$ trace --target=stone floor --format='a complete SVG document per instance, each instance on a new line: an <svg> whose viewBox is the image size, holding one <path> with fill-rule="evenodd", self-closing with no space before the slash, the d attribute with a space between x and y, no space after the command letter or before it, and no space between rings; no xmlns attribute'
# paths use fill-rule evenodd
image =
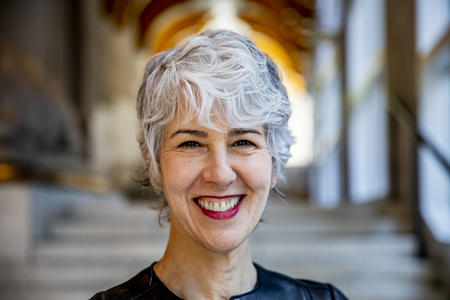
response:
<svg viewBox="0 0 450 300"><path fill-rule="evenodd" d="M389 205L374 205L340 208L336 210L324 210L306 205L294 198L285 203L275 200L270 203L262 223L251 237L254 260L267 268L281 272L297 278L305 278L334 283L351 299L372 300L378 299L399 300L443 300L447 299L435 282L434 275L427 261L415 257L415 240L406 221L407 214L400 208ZM162 228L158 226L158 215L143 204L130 204L118 201L99 201L77 207L72 217L56 222L53 226L52 238L36 243L27 262L15 263L8 261L0 261L0 300L87 299L98 291L118 284L159 258L163 253L168 233L169 223Z"/></svg>

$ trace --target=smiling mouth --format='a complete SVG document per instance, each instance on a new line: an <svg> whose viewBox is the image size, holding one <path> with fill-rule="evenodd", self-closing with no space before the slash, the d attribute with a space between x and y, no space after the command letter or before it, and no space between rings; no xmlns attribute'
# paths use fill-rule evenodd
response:
<svg viewBox="0 0 450 300"><path fill-rule="evenodd" d="M234 196L220 197L202 196L194 199L197 204L202 208L206 210L219 213L229 211L236 207L244 197L246 195L232 195Z"/></svg>

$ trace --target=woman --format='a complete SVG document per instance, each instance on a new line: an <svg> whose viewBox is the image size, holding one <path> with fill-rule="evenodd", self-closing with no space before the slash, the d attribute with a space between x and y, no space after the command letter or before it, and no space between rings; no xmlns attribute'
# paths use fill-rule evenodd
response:
<svg viewBox="0 0 450 300"><path fill-rule="evenodd" d="M270 191L282 177L281 170L290 155L289 150L293 140L287 124L290 114L290 104L274 63L247 38L234 32L220 30L205 32L190 39L184 46L163 52L152 57L148 63L137 101L137 108L141 131L138 138L152 187L162 192L170 210L171 229L166 251L161 259L125 283L96 295L91 299L346 299L333 285L297 280L266 270L251 261L248 239L260 220Z"/></svg>

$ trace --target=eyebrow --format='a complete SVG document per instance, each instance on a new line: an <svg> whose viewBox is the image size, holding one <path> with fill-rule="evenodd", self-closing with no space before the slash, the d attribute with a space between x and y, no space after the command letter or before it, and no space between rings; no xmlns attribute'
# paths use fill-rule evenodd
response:
<svg viewBox="0 0 450 300"><path fill-rule="evenodd" d="M187 134L192 135L203 138L209 137L207 136L209 135L205 132L197 130L183 129L179 129L181 130L178 130L171 135L170 138L172 138L178 134Z"/></svg>
<svg viewBox="0 0 450 300"><path fill-rule="evenodd" d="M173 133L170 137L171 138L172 138L178 134L187 134L192 135L197 137L206 138L208 137L208 133L198 130L184 129L180 129ZM233 137L248 134L253 134L262 135L264 134L260 131L256 129L234 129L227 135Z"/></svg>
<svg viewBox="0 0 450 300"><path fill-rule="evenodd" d="M251 134L263 135L264 134L260 131L256 129L233 129L228 135L233 137L236 136L248 134L250 133Z"/></svg>

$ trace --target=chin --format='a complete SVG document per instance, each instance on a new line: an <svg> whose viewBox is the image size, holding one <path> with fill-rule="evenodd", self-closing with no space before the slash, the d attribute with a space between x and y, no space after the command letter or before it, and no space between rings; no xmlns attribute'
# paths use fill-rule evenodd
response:
<svg viewBox="0 0 450 300"><path fill-rule="evenodd" d="M219 254L227 254L238 248L248 240L247 238L239 239L232 239L224 237L222 238L219 237L205 243L204 244L205 247L211 251L216 253Z"/></svg>

